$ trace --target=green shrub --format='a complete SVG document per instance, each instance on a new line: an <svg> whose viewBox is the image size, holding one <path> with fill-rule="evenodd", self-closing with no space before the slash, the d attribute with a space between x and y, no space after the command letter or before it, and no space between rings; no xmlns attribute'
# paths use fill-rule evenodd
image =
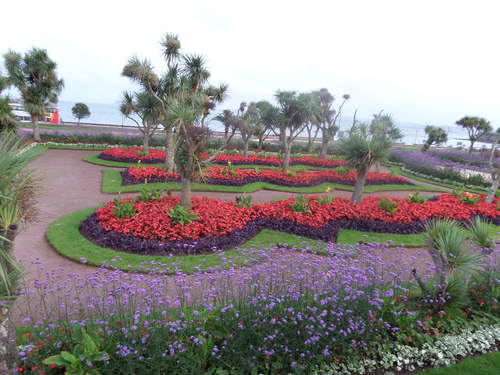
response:
<svg viewBox="0 0 500 375"><path fill-rule="evenodd" d="M385 198L383 198L379 200L378 208L380 208L380 209L390 213L395 213L397 210L397 206L398 206L397 202L396 202L391 199Z"/></svg>
<svg viewBox="0 0 500 375"><path fill-rule="evenodd" d="M135 200L133 199L129 201L130 200L120 200L119 198L115 198L114 200L114 204L113 213L116 217L121 219L123 218L127 218L132 216L136 213L136 209L134 207Z"/></svg>
<svg viewBox="0 0 500 375"><path fill-rule="evenodd" d="M93 369L95 362L106 361L110 358L107 353L99 349L99 342L97 337L92 337L82 328L75 331L70 337L73 348L71 353L63 350L59 354L51 356L42 361L47 365L55 365L58 367L64 367L66 375L98 375L101 373L94 368Z"/></svg>
<svg viewBox="0 0 500 375"><path fill-rule="evenodd" d="M420 193L421 192L414 192L416 193L409 194L408 198L411 203L415 203L422 204L426 202L426 198L421 196Z"/></svg>
<svg viewBox="0 0 500 375"><path fill-rule="evenodd" d="M471 235L473 241L480 247L486 249L492 249L495 244L490 225L483 219L477 216L473 220L469 221L466 225L467 229Z"/></svg>
<svg viewBox="0 0 500 375"><path fill-rule="evenodd" d="M246 207L249 208L251 207L252 196L250 195L245 195L243 196L235 196L236 206L240 208Z"/></svg>
<svg viewBox="0 0 500 375"><path fill-rule="evenodd" d="M190 223L198 218L197 214L193 212L190 212L186 207L179 204L178 203L175 207L169 210L168 215L172 220L174 224L186 225L186 224Z"/></svg>
<svg viewBox="0 0 500 375"><path fill-rule="evenodd" d="M290 203L290 206L293 211L299 213L305 213L310 212L310 210L308 206L308 203L310 199L301 194L302 195L298 195L292 203Z"/></svg>
<svg viewBox="0 0 500 375"><path fill-rule="evenodd" d="M161 200L165 191L166 190L160 189L156 190L153 190L149 191L143 190L138 198L139 201L149 202L150 201L157 201Z"/></svg>

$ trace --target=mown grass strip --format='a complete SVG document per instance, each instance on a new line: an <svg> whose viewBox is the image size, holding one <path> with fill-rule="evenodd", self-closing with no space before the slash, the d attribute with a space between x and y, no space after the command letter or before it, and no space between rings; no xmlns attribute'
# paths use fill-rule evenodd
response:
<svg viewBox="0 0 500 375"><path fill-rule="evenodd" d="M264 182L257 182L241 186L212 185L208 184L193 183L191 188L195 191L209 191L222 192L249 193L261 190L270 190L287 192L306 193L312 194L315 193L323 193L329 188L335 190L353 191L353 186L330 183L323 183L315 186L307 187L291 187L276 185ZM118 193L148 191L160 189L173 190L181 190L181 184L177 182L127 185L122 186L122 178L119 170L102 170L102 180L101 189L103 193L117 194ZM389 184L385 185L370 185L365 187L365 192L372 192L396 190L409 191L418 191L445 192L441 188L422 185L408 185Z"/></svg>

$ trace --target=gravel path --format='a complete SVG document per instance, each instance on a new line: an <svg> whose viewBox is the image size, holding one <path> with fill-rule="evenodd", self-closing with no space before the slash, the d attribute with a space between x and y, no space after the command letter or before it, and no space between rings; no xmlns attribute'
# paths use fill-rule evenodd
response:
<svg viewBox="0 0 500 375"><path fill-rule="evenodd" d="M100 193L101 175L100 171L105 167L85 163L81 160L84 156L96 151L66 150L49 150L42 155L29 165L36 170L35 175L40 178L39 196L37 205L40 212L38 221L30 224L16 237L15 250L15 257L24 264L27 274L28 282L38 278L38 266L32 263L39 260L45 269L55 269L62 268L67 272L82 274L94 272L97 268L74 262L58 254L48 243L45 238L45 232L49 224L56 219L77 210L97 205L111 200L114 196ZM253 203L261 202L285 196L292 196L296 194L276 191L259 191L251 194ZM200 195L233 201L237 193L203 192L194 192L194 195ZM407 197L409 191L387 191L365 195L389 195L399 197ZM335 191L333 195L341 197L350 197L351 192L345 191ZM422 253L420 250L407 250L411 251Z"/></svg>

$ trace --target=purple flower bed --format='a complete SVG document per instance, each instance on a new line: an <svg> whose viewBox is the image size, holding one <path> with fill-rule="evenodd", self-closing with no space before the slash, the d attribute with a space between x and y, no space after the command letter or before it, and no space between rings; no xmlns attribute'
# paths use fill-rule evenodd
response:
<svg viewBox="0 0 500 375"><path fill-rule="evenodd" d="M469 154L468 152L457 150L432 150L428 152L434 156L438 158L441 162L443 166L462 169L463 168L469 169L480 170L484 172L489 172L490 169L489 164L489 154L481 153L475 153ZM494 158L492 162L500 163L500 158Z"/></svg>
<svg viewBox="0 0 500 375"><path fill-rule="evenodd" d="M384 233L407 234L421 233L424 229L425 221L417 221L409 223L391 223L379 221L354 219L346 220L332 221L321 227L316 228L285 219L281 220L266 218L259 218L250 222L241 229L235 230L226 235L206 237L197 240L175 241L161 241L142 238L129 234L103 230L95 213L80 224L80 232L88 239L99 246L136 254L147 255L189 255L213 252L215 250L225 250L234 248L253 238L263 229L267 229L294 234L300 236L327 242L335 242L340 228L371 232Z"/></svg>
<svg viewBox="0 0 500 375"><path fill-rule="evenodd" d="M307 182L293 181L286 181L278 179L263 177L248 177L241 179L231 179L227 178L223 179L215 179L207 178L197 182L213 185L236 186L242 186L257 182L264 182L276 185L290 187L307 187L316 186L325 183L334 183L351 186L355 186L355 181L340 177L324 178L315 179ZM395 185L415 185L411 181L402 179L397 179L381 179L373 180L367 179L365 185L384 185L388 184ZM144 183L144 181L140 182L128 173L128 169L121 172L122 178L122 186L131 185L135 185L139 183ZM181 181L180 177L176 178L150 177L148 179L148 183L158 183L179 182Z"/></svg>

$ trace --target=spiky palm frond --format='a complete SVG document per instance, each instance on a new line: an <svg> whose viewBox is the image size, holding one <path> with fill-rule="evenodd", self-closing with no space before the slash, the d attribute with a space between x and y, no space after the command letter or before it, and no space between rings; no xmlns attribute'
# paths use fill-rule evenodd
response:
<svg viewBox="0 0 500 375"><path fill-rule="evenodd" d="M142 86L146 89L156 90L159 85L160 80L154 70L152 65L148 59L140 60L137 56L133 56L135 57L130 58L128 62L124 67L122 71L122 75L129 78Z"/></svg>
<svg viewBox="0 0 500 375"><path fill-rule="evenodd" d="M167 63L169 66L180 57L181 43L177 34L167 33L161 41L160 43L163 48L163 54L165 58Z"/></svg>
<svg viewBox="0 0 500 375"><path fill-rule="evenodd" d="M477 216L472 220L466 224L466 227L471 236L471 239L480 247L486 249L490 249L494 247L495 243L494 235L488 222L478 216Z"/></svg>

